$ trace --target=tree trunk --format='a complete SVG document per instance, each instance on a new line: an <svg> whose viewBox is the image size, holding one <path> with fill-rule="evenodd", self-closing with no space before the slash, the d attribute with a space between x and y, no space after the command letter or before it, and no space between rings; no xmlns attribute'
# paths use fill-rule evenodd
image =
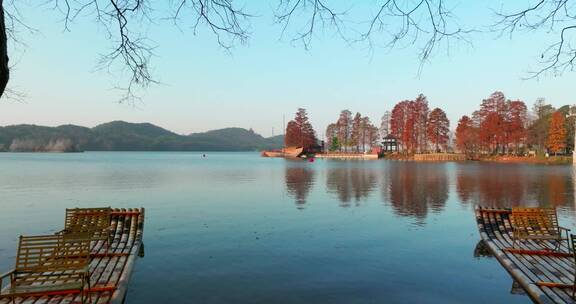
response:
<svg viewBox="0 0 576 304"><path fill-rule="evenodd" d="M8 52L7 47L7 38L5 22L3 4L3 0L0 0L0 97L3 95L7 84L9 80Z"/></svg>

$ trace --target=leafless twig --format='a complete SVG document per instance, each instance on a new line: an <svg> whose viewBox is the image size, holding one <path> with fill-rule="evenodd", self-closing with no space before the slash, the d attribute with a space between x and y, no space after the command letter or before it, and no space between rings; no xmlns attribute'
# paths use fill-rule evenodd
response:
<svg viewBox="0 0 576 304"><path fill-rule="evenodd" d="M152 9L152 0L47 0L52 6L63 14L64 29L68 31L76 20L82 17L93 17L100 26L104 28L108 38L113 44L112 50L100 58L98 67L110 71L119 67L123 72L127 72L128 78L124 85L115 87L123 93L119 102L132 102L138 99L137 89L146 88L150 85L158 83L151 73L150 68L151 59L154 55L154 45L143 30L145 24L153 21L150 16ZM241 8L237 8L230 0L174 0L170 2L174 14L170 17L175 23L181 21L183 14L190 18L195 34L199 25L206 25L216 37L218 44L227 51L238 41L243 44L249 39L248 20L251 16Z"/></svg>
<svg viewBox="0 0 576 304"><path fill-rule="evenodd" d="M538 70L531 72L528 78L536 78L545 73L551 72L555 75L561 74L567 70L573 70L576 62L576 50L575 41L576 19L575 2L568 0L539 0L539 1L512 12L497 12L498 21L493 27L501 33L510 35L511 38L515 32L522 31L531 31L544 30L552 34L557 35L557 40L542 51L540 55L540 67Z"/></svg>
<svg viewBox="0 0 576 304"><path fill-rule="evenodd" d="M383 41L386 48L395 48L401 43L420 48L419 55L421 65L427 61L439 43L444 42L449 43L450 40L463 40L468 41L465 36L472 31L460 28L456 22L456 18L452 15L451 10L445 6L444 0L420 0L416 1L404 0L379 0L374 14L368 18L359 17L366 20L359 25L343 19L352 10L338 11L325 0L280 0L276 13L276 21L283 26L283 35L291 23L296 23L302 19L305 25L294 37L291 41L299 41L308 49L316 31L331 28L348 43L366 42L372 51L377 41Z"/></svg>
<svg viewBox="0 0 576 304"><path fill-rule="evenodd" d="M282 36L284 36L295 18L303 19L304 26L300 28L292 39L292 42L301 42L305 49L309 49L314 36L319 26L321 31L329 27L333 27L342 38L347 39L343 33L346 24L342 18L346 13L346 11L338 11L326 4L328 2L321 0L280 0L276 10L275 16L276 22L282 26Z"/></svg>
<svg viewBox="0 0 576 304"><path fill-rule="evenodd" d="M192 21L192 29L196 35L199 25L205 25L215 36L220 47L228 51L238 42L244 45L248 40L250 34L249 29L249 20L254 16L246 12L245 8L239 8L234 5L232 0L173 0L172 4L173 10L173 14L170 19L177 25L183 20L182 15L188 15Z"/></svg>

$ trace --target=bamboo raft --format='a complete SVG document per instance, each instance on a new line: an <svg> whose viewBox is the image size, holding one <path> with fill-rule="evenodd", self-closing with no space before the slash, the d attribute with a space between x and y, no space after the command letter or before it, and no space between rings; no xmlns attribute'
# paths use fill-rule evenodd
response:
<svg viewBox="0 0 576 304"><path fill-rule="evenodd" d="M478 207L476 211L476 218L482 241L492 254L508 272L517 284L522 287L532 300L536 303L576 303L572 296L572 285L574 281L574 258L569 254L568 245L563 241L559 252L543 252L542 245L554 245L549 241L542 241L538 244L532 240L523 241L517 251L509 249L513 247L512 230L509 218L512 210L506 209L494 209Z"/></svg>
<svg viewBox="0 0 576 304"><path fill-rule="evenodd" d="M113 209L111 215L111 222L113 234L113 240L108 249L103 240L93 242L90 257L90 280L93 284L90 290L91 300L86 303L100 304L104 303L117 304L124 303L128 285L137 257L143 257L143 244L144 208L137 209ZM62 292L46 292L39 296L28 296L23 298L19 297L15 299L15 303L28 304L57 304L82 303L80 292L74 292L64 291ZM0 304L12 304L12 299L0 299Z"/></svg>

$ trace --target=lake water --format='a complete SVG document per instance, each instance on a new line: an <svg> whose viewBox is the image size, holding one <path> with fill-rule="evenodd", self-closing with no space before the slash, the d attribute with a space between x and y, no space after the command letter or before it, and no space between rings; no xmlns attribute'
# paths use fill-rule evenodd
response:
<svg viewBox="0 0 576 304"><path fill-rule="evenodd" d="M197 153L89 153L76 154L20 154L0 153L0 273L13 266L18 234L49 234L62 228L64 208L80 206L146 207L146 218L144 238L146 257L138 260L128 293L127 303L494 303L530 303L527 296L511 294L512 280L496 260L489 257L475 257L475 248L479 240L473 209L478 204L497 207L551 205L559 207L562 225L576 227L574 203L574 173L571 166L547 166L481 163L425 163L382 161L350 161L318 160L309 162L262 158L256 153L208 153L206 159Z"/></svg>

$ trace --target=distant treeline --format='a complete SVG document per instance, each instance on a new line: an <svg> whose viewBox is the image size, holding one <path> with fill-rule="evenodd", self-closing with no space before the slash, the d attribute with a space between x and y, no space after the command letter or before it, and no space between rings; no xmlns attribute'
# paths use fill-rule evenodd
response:
<svg viewBox="0 0 576 304"><path fill-rule="evenodd" d="M481 102L479 109L470 116L465 115L459 120L455 135L455 142L457 149L468 154L480 154L489 155L502 154L525 155L532 151L541 154L545 152L552 154L563 154L569 152L574 146L574 127L576 117L571 115L571 107L566 105L556 109L541 98L536 101L530 113L524 102L519 100L507 100L504 93L496 91Z"/></svg>
<svg viewBox="0 0 576 304"><path fill-rule="evenodd" d="M265 138L251 130L239 128L229 128L187 135L180 135L148 123L129 123L121 121L115 121L90 128L72 125L66 125L55 127L49 127L30 125L19 125L0 127L0 151L25 152L65 152L88 151L251 151L280 148L283 144L283 136Z"/></svg>
<svg viewBox="0 0 576 304"><path fill-rule="evenodd" d="M449 139L450 127L450 123L443 109L437 108L430 110L426 96L420 94L413 100L405 100L397 103L393 108L391 112L387 112L383 115L380 129L382 136L386 136L390 135L397 139L399 151L410 153L423 153L433 151L439 152L449 150L450 143Z"/></svg>
<svg viewBox="0 0 576 304"><path fill-rule="evenodd" d="M496 91L481 102L478 110L473 112L471 116L465 115L460 118L454 133L450 129L450 123L444 110L440 108L430 109L426 96L420 94L413 100L404 100L395 104L391 111L386 111L382 117L379 129L369 119L357 112L354 116L350 110L342 110L336 122L328 125L325 132L326 141L324 150L363 152L381 144L385 137L395 142L400 153L408 154L438 152L455 152L465 153L470 156L508 155L565 154L574 149L574 141L576 118L576 109L566 105L556 109L542 98L537 99L530 112L523 100L508 100L502 92ZM285 145L309 147L317 146L317 136L309 120L305 109L300 108L293 119L287 124Z"/></svg>
<svg viewBox="0 0 576 304"><path fill-rule="evenodd" d="M392 110L384 113L379 129L372 123L369 118L358 112L354 114L349 110L342 110L337 120L327 126L325 133L326 141L324 150L352 152L365 152L381 144L384 137L391 136L397 141L399 150L408 153L419 153L435 151L439 152L449 150L450 142L449 143L450 124L444 111L438 107L430 110L427 98L421 94L414 100L405 100L397 103ZM294 119L288 123L286 131L286 145L312 146L317 140L315 133L304 109L298 109Z"/></svg>
<svg viewBox="0 0 576 304"><path fill-rule="evenodd" d="M334 151L347 151L364 152L378 143L378 128L373 125L368 117L363 117L360 113L356 113L354 117L349 110L343 110L340 115L336 123L331 124L328 126L325 134L327 139L325 150ZM318 139L315 131L309 120L308 115L305 109L299 108L293 120L289 121L286 127L285 146L300 146L306 149L314 149L319 147Z"/></svg>

